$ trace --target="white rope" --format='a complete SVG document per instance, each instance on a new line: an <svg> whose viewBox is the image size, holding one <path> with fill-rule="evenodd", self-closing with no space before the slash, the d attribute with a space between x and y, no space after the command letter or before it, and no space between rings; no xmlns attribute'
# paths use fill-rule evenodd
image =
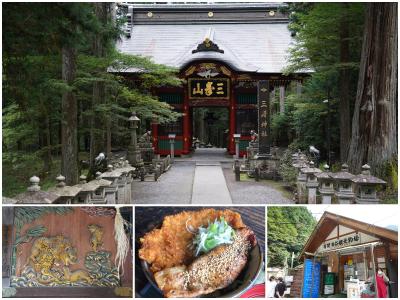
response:
<svg viewBox="0 0 400 300"><path fill-rule="evenodd" d="M127 257L129 253L129 240L125 233L124 226L126 222L123 218L120 213L120 208L116 206L116 212L114 226L114 238L116 242L117 246L117 250L115 258L115 264L117 267L118 271L118 275L119 277L124 274L124 269L123 264ZM120 275L120 270L122 271Z"/></svg>

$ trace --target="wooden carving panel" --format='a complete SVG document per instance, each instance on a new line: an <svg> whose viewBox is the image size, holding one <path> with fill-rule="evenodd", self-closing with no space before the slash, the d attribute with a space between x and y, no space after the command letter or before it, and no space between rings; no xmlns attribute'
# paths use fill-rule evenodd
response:
<svg viewBox="0 0 400 300"><path fill-rule="evenodd" d="M14 275L11 279L11 284L16 287L67 286L120 286L120 280L117 269L114 264L116 252L116 243L114 239L114 225L115 211L111 209L83 208L73 208L60 214L51 211L40 215L36 220L16 226L14 234L15 244L18 244L14 253ZM31 209L35 208L16 208L20 209ZM22 221L16 219L17 223Z"/></svg>

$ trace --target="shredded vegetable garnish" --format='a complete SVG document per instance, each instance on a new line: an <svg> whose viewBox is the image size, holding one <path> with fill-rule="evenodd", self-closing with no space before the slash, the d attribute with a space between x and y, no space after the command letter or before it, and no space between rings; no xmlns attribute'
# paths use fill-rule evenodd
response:
<svg viewBox="0 0 400 300"><path fill-rule="evenodd" d="M218 246L222 244L231 244L235 235L234 229L230 226L228 224L222 216L219 221L215 219L214 223L209 223L207 228L201 227L198 228L198 231L193 241L193 243L196 248L195 253L195 257L203 253L206 253Z"/></svg>
<svg viewBox="0 0 400 300"><path fill-rule="evenodd" d="M185 226L186 224L186 230L189 232L193 234L196 234L196 230L189 224L188 224L191 219L191 217L189 217L186 221Z"/></svg>

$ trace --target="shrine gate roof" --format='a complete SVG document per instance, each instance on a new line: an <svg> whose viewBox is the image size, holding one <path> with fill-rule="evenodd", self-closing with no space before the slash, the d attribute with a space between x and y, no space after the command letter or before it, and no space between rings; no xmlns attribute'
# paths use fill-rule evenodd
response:
<svg viewBox="0 0 400 300"><path fill-rule="evenodd" d="M288 50L293 40L289 31L287 17L278 10L275 4L267 3L263 5L238 5L234 6L220 5L192 5L188 6L180 5L134 5L130 6L132 18L128 28L129 32L128 36L123 36L117 45L117 49L124 53L149 57L156 63L163 64L181 69L190 62L198 60L218 60L227 64L236 71L258 73L281 73L287 62ZM221 51L204 51L192 52L207 39L217 45ZM212 17L207 17L210 12L214 13ZM139 70L127 70L127 72L135 72ZM273 11L274 15L269 14Z"/></svg>

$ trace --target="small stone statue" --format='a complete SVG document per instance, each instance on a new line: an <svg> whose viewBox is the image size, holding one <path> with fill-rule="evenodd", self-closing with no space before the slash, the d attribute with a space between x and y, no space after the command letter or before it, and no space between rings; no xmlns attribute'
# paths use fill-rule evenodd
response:
<svg viewBox="0 0 400 300"><path fill-rule="evenodd" d="M253 142L257 142L258 140L258 134L254 131L256 130L251 130L250 133L251 137L251 141Z"/></svg>
<svg viewBox="0 0 400 300"><path fill-rule="evenodd" d="M150 130L149 131L145 131L147 132L141 136L139 140L139 143L152 143L152 134Z"/></svg>

